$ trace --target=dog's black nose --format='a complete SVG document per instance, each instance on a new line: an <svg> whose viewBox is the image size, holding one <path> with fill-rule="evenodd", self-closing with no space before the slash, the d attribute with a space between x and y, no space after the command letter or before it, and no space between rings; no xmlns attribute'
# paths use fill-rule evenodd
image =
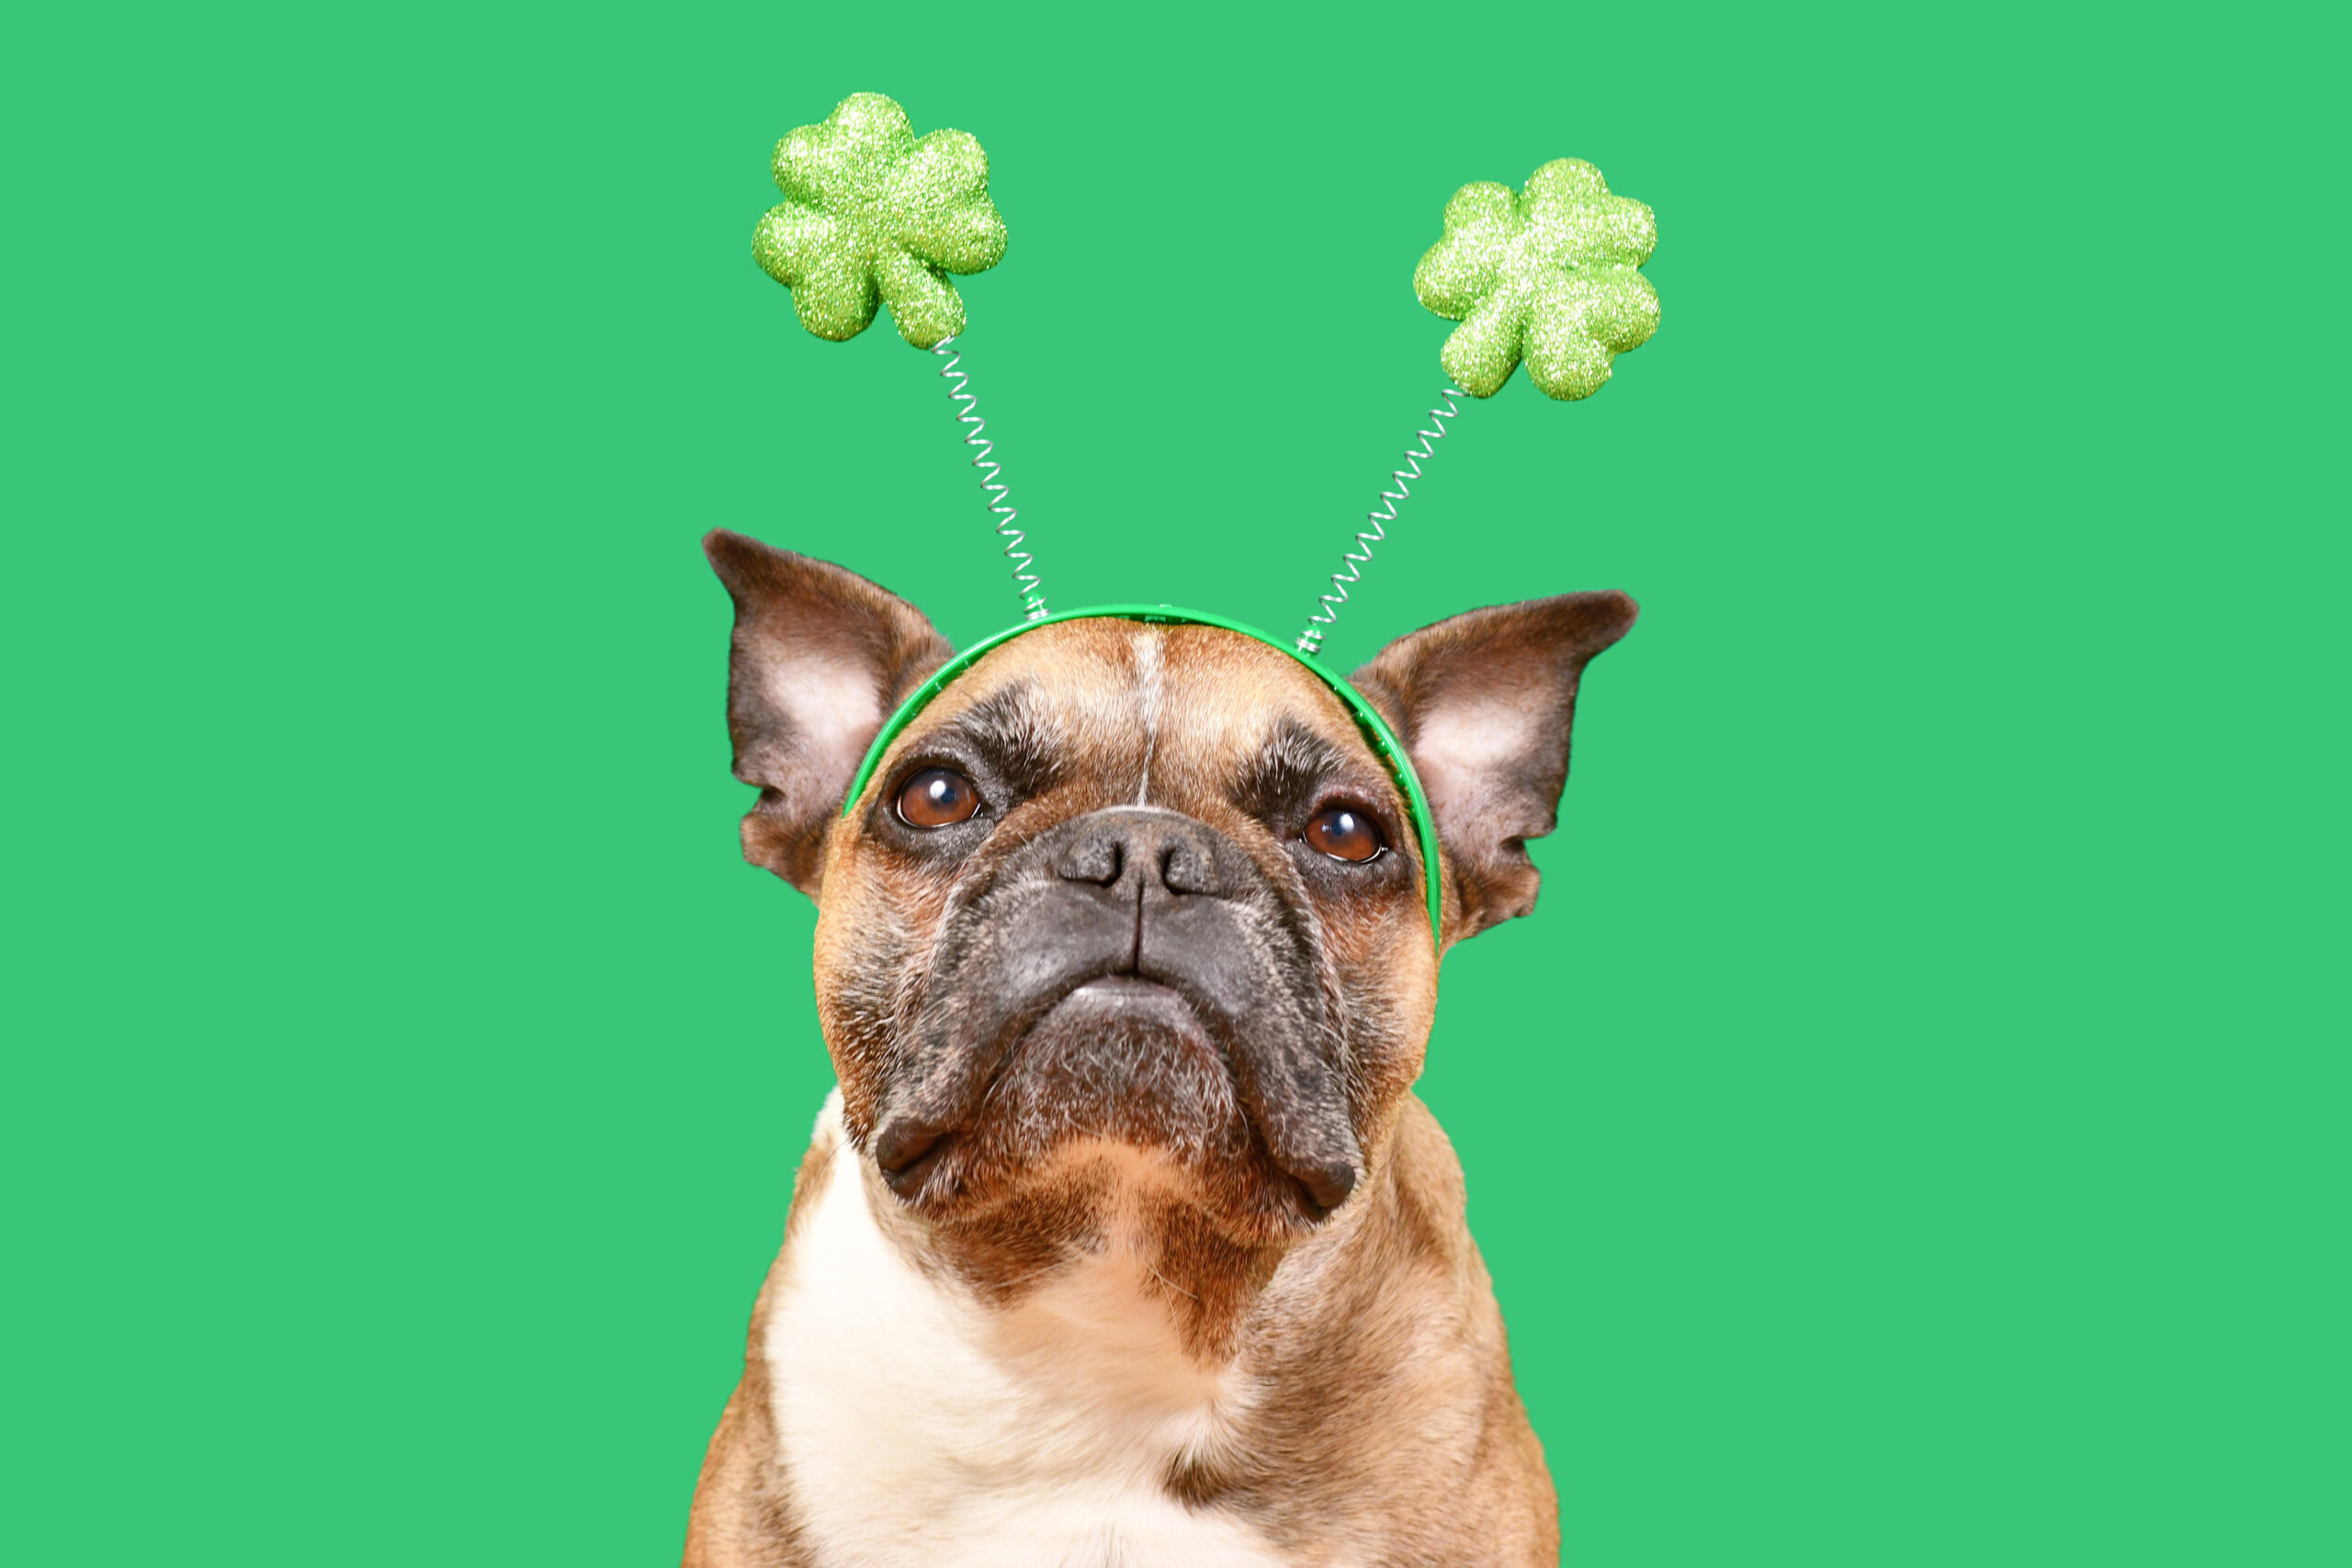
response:
<svg viewBox="0 0 2352 1568"><path fill-rule="evenodd" d="M1181 814L1145 807L1096 811L1072 824L1070 837L1053 860L1054 870L1061 879L1114 889L1139 887L1145 897L1159 895L1224 896L1227 890L1218 868L1215 844L1208 828Z"/></svg>

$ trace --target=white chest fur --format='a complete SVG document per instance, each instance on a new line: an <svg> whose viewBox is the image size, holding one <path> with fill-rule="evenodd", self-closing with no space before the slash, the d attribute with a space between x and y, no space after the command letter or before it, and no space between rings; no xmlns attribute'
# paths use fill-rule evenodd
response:
<svg viewBox="0 0 2352 1568"><path fill-rule="evenodd" d="M1133 1261L1115 1255L1083 1266L1010 1311L994 1310L910 1266L876 1225L855 1154L842 1138L817 1210L795 1232L789 1266L764 1338L780 1444L796 1506L824 1563L933 1568L1273 1568L1279 1562L1241 1521L1186 1507L1168 1496L1162 1482L1177 1454L1215 1439L1221 1408L1243 1393L1185 1358L1163 1313L1136 1291Z"/></svg>

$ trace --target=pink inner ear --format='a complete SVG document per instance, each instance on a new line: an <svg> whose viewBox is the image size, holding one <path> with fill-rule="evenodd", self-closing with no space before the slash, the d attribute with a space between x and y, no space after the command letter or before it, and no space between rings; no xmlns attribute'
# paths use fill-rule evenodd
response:
<svg viewBox="0 0 2352 1568"><path fill-rule="evenodd" d="M1442 708L1425 716L1410 749L1416 769L1438 812L1468 809L1495 775L1513 769L1526 745L1529 719L1525 707L1500 700L1456 708Z"/></svg>
<svg viewBox="0 0 2352 1568"><path fill-rule="evenodd" d="M879 728L883 716L871 672L835 660L778 651L765 672L766 692L775 709L786 718L807 764L835 789L846 784L863 758L865 748Z"/></svg>

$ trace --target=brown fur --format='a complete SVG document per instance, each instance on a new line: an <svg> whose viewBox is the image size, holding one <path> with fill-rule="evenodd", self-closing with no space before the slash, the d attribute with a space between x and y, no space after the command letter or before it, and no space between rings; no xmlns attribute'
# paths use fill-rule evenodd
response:
<svg viewBox="0 0 2352 1568"><path fill-rule="evenodd" d="M772 1460L775 1446L771 1381L761 1349L770 1309L788 1268L792 1240L829 1183L835 1142L820 1133L806 1152L797 1173L783 1248L772 1265L754 1304L742 1378L728 1403L706 1454L692 1506L683 1568L798 1568L816 1562L797 1529L787 1477Z"/></svg>
<svg viewBox="0 0 2352 1568"><path fill-rule="evenodd" d="M1443 1133L1412 1093L1434 1010L1437 976L1405 803L1334 695L1287 655L1216 628L1081 620L1008 642L951 684L897 741L856 809L840 816L848 756L873 735L812 735L768 668L822 669L881 711L945 655L917 613L850 574L725 535L709 545L739 613L729 710L740 773L763 790L745 831L746 855L821 897L816 947L817 998L869 1206L892 1245L950 1288L1003 1304L1107 1242L1113 1211L1146 1204L1140 1246L1185 1351L1205 1366L1233 1367L1253 1394L1208 1450L1180 1455L1164 1484L1187 1508L1230 1513L1297 1563L1550 1564L1558 1547L1553 1485L1513 1386L1500 1314L1464 1217L1463 1173ZM941 1005L930 992L952 941L988 934L985 900L1042 834L1129 805L1140 795L1239 847L1259 897L1283 914L1254 953L1270 973L1297 963L1343 1094L1356 1185L1327 1216L1304 1208L1265 1140L1284 1100L1230 1102L1225 1076L1256 1071L1241 1052L1214 1070L1161 1040L1166 1085L1088 1108L1084 1075L1061 1082L1050 1060L910 1055ZM1588 594L1472 614L1398 641L1356 676L1421 763L1442 837L1446 943L1532 907L1535 878L1522 840L1546 830L1564 780L1577 676L1633 619L1623 594ZM687 1568L817 1564L778 1453L763 1328L793 1270L793 1241L834 1171L823 1136L801 1165L784 1246L756 1307L744 1376L714 1436L693 1509ZM986 1117L958 1110L948 1170L902 1201L876 1168L872 1143L925 1072L947 1081L992 1070ZM974 734L987 740L996 818L945 858L886 817L894 783L916 767L967 755ZM1302 769L1380 815L1393 857L1341 871L1300 852L1282 816ZM1046 1157L1093 1138L1163 1153L1177 1179L1138 1198L1096 1165ZM1454 741L1467 713L1485 725L1468 750Z"/></svg>

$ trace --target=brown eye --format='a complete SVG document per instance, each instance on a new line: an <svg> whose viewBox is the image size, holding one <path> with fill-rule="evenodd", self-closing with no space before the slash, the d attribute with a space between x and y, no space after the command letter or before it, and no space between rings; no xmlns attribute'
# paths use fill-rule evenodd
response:
<svg viewBox="0 0 2352 1568"><path fill-rule="evenodd" d="M979 804L976 788L968 779L957 772L944 768L929 768L917 773L904 784L897 799L897 813L902 821L916 828L938 828L964 822L975 815Z"/></svg>
<svg viewBox="0 0 2352 1568"><path fill-rule="evenodd" d="M1378 829L1368 817L1348 807L1331 807L1317 812L1307 823L1304 836L1309 845L1329 857L1356 863L1370 861L1385 848Z"/></svg>

